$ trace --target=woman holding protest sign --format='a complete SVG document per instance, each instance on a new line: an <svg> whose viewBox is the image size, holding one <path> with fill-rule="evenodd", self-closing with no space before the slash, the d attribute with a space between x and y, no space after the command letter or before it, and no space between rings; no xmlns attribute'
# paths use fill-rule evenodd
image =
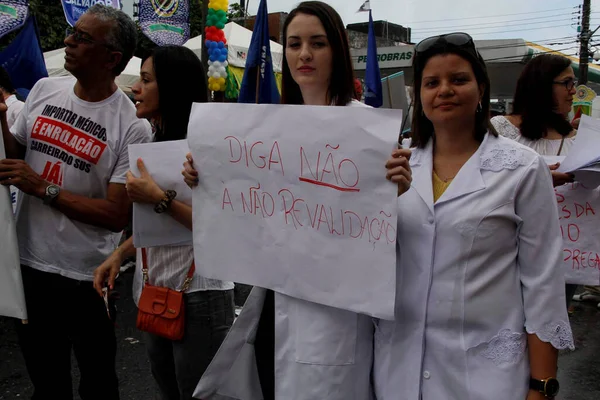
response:
<svg viewBox="0 0 600 400"><path fill-rule="evenodd" d="M137 327L143 330L152 372L164 400L190 400L197 384L226 335L234 320L233 297L233 283L203 278L195 271L192 245L151 247L136 250L130 237L95 272L94 286L100 295L105 295L105 281L112 290L121 265L126 258L136 255L137 263L134 279L133 290L134 299L140 310ZM207 102L205 75L200 61L191 50L180 46L155 47L150 57L145 60L141 68L139 81L132 87L138 118L147 118L154 123L156 130L154 142L164 142L185 139L187 135L189 116L193 102ZM153 204L156 212L165 212L186 227L192 229L192 207L177 200L175 192L158 186L147 171L143 161L139 158L137 165L141 175L136 178L130 171L127 176L127 193L132 202ZM181 324L156 326L157 320L150 321L146 309L164 301L168 300L169 312L180 312ZM171 310L171 299L183 300L178 309Z"/></svg>
<svg viewBox="0 0 600 400"><path fill-rule="evenodd" d="M486 67L470 36L463 32L427 38L416 45L414 62L415 102L412 133L414 149L410 160L414 184L398 201L398 251L396 322L380 321L375 337L374 385L377 399L529 399L553 398L558 391L557 370L558 349L573 348L572 334L564 303L564 281L558 267L562 253L557 211L549 170L541 157L527 147L497 135L489 121L490 83Z"/></svg>
<svg viewBox="0 0 600 400"><path fill-rule="evenodd" d="M364 400L372 397L371 375L373 352L374 321L371 317L290 297L279 293L274 294L274 309L274 388L266 387L272 384L261 379L264 399L274 398L290 400L326 398L330 400ZM310 1L301 3L289 13L283 28L284 46L282 89L282 104L366 107L353 99L355 94L354 77L347 36L340 16L332 7L322 2ZM398 195L409 189L410 183L409 150L397 150L393 155L397 174L392 178L398 185ZM190 185L197 185L197 172L192 168L191 159L186 163L185 180ZM257 344L257 353L262 353Z"/></svg>
<svg viewBox="0 0 600 400"><path fill-rule="evenodd" d="M566 156L574 143L576 132L568 120L568 116L572 108L573 97L576 92L576 81L574 72L569 59L555 54L543 54L532 59L525 67L518 81L514 99L513 113L505 117L499 116L492 119L492 123L500 134L528 146L542 156ZM559 187L573 182L573 175L556 171L560 164L554 162L550 165L554 186ZM566 301L568 306L575 293L577 285L566 284ZM598 295L598 290L592 286L576 299L582 299L591 295Z"/></svg>

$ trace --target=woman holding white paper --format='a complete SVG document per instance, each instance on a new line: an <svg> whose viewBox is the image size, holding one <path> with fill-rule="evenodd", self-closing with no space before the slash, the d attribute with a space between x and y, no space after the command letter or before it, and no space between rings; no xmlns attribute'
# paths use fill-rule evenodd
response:
<svg viewBox="0 0 600 400"><path fill-rule="evenodd" d="M275 307L274 338L275 344L274 387L264 387L272 384L261 379L264 399L307 400L319 399L338 400L366 400L372 398L371 374L373 354L373 339L375 324L371 317L290 297L276 292L274 298ZM347 36L340 16L330 5L316 1L302 2L289 14L283 27L284 49L282 88L282 104L366 107L354 99L354 77ZM397 174L393 179L398 185L398 195L402 194L410 185L409 150L396 150L393 155ZM191 159L186 164L185 180L191 185L197 184L197 172L192 168ZM256 350L260 357L261 349Z"/></svg>
<svg viewBox="0 0 600 400"><path fill-rule="evenodd" d="M556 203L548 169L542 158L530 149L498 135L490 125L490 83L485 64L469 35L461 32L427 38L416 45L413 61L415 96L412 131L414 148L410 160L414 184L398 201L398 257L395 322L381 320L376 335L373 377L377 399L430 400L444 399L535 400L554 398L559 387L556 380L558 349L573 348L573 339L564 303L564 281L559 267L562 251ZM388 177L397 174L390 168Z"/></svg>
<svg viewBox="0 0 600 400"><path fill-rule="evenodd" d="M519 78L514 98L513 111L510 115L493 117L491 122L500 135L507 137L527 146L543 156L566 156L573 144L576 132L568 121L568 116L572 108L573 98L576 92L576 79L570 60L562 56L554 54L543 54L531 60L525 67ZM573 182L573 175L557 172L558 165L551 165L554 186L560 186L566 183Z"/></svg>
<svg viewBox="0 0 600 400"><path fill-rule="evenodd" d="M95 272L94 288L102 295L106 280L111 291L123 260L134 255L137 261L133 287L134 301L138 304L146 278L149 285L183 291L185 323L184 335L181 340L172 340L144 331L144 341L146 345L153 375L164 400L190 400L198 382L226 335L234 320L233 299L233 283L203 278L191 268L194 260L192 245L151 247L146 249L135 249L132 237L121 245ZM162 142L185 139L187 135L188 123L192 102L207 102L205 75L200 61L190 49L178 46L156 47L151 56L144 61L140 73L140 79L132 88L135 98L138 118L146 118L152 121L155 127L154 142ZM177 200L175 192L158 186L147 171L142 160L136 162L141 176L135 177L130 171L127 176L127 192L132 202L155 205L155 212L165 212L191 230L192 226L192 207ZM189 275L191 280L185 291L186 279ZM147 276L143 276L142 269L147 269Z"/></svg>
<svg viewBox="0 0 600 400"><path fill-rule="evenodd" d="M494 117L491 121L499 134L514 140L531 148L542 156L566 156L573 145L576 133L568 119L569 114L572 108L573 98L576 92L576 78L570 60L562 56L554 54L543 54L531 60L524 69L518 81L514 98L513 113L509 115ZM574 178L572 174L558 172L559 162L550 166L554 187L573 182ZM577 288L575 284L566 284L566 303L568 307Z"/></svg>

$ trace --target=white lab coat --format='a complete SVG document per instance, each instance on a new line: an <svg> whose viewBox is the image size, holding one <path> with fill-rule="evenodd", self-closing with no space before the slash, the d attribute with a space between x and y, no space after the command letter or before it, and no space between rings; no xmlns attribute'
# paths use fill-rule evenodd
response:
<svg viewBox="0 0 600 400"><path fill-rule="evenodd" d="M291 298L275 293L275 330L276 334L275 349L275 395L277 400L299 399L356 400L368 400L373 398L371 375L373 351L373 319L367 316ZM194 398L206 400L263 400L255 357L254 342L266 293L265 289L254 287L241 312L196 388Z"/></svg>
<svg viewBox="0 0 600 400"><path fill-rule="evenodd" d="M275 396L277 400L313 400L317 399L338 400L372 400L371 374L373 355L374 323L371 317L349 311L326 306L275 293Z"/></svg>
<svg viewBox="0 0 600 400"><path fill-rule="evenodd" d="M477 151L464 165L440 199L434 205L432 185L432 139L424 149L415 149L410 160L413 176L412 188L399 198L398 232L399 254L398 258L395 321L381 321L375 335L374 378L377 400L525 400L528 391L529 371L526 333L534 333L557 348L573 348L573 341L565 304L564 281L560 267L562 244L554 193L548 168L541 158L530 149L503 137L498 138L488 134Z"/></svg>

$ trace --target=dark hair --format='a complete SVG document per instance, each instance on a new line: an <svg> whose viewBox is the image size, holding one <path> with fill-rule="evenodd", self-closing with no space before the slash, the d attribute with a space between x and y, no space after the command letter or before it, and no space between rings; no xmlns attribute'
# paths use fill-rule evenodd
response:
<svg viewBox="0 0 600 400"><path fill-rule="evenodd" d="M192 103L197 102L208 102L207 91L206 75L200 61L193 51L182 46L155 47L151 54L154 71L158 86L160 118L155 137L156 142L186 139L187 132Z"/></svg>
<svg viewBox="0 0 600 400"><path fill-rule="evenodd" d="M555 105L553 93L553 82L561 73L571 65L571 61L563 56L552 54L543 54L532 59L524 68L518 80L513 105L513 114L521 117L520 131L523 136L531 140L538 140L546 136L548 129L553 129L563 136L567 135L572 131L572 127L565 117L554 111Z"/></svg>
<svg viewBox="0 0 600 400"><path fill-rule="evenodd" d="M137 30L135 22L125 13L112 7L107 6L97 3L90 7L86 13L93 15L100 20L113 23L105 39L112 49L122 53L122 57L120 61L116 66L113 72L117 76L121 74L133 56L137 43Z"/></svg>
<svg viewBox="0 0 600 400"><path fill-rule="evenodd" d="M13 85L9 75L7 71L2 67L0 65L0 88L1 88L8 93L12 94L16 93L16 91Z"/></svg>
<svg viewBox="0 0 600 400"><path fill-rule="evenodd" d="M325 30L332 52L332 72L328 92L329 97L334 104L340 106L346 106L355 96L354 81L354 74L346 31L342 20L338 13L328 4L318 1L304 1L291 11L285 21L283 28L283 45L284 49L282 67L282 92L281 103L286 104L303 104L303 98L299 87L292 77L286 58L287 36L287 29L292 20L299 14L303 14L315 16L319 19Z"/></svg>
<svg viewBox="0 0 600 400"><path fill-rule="evenodd" d="M423 71L428 61L433 57L438 55L453 54L458 55L469 62L473 70L477 83L484 86L484 92L481 101L481 109L475 115L475 138L481 142L488 131L495 136L499 136L490 122L490 80L487 71L486 65L480 54L473 47L470 51L462 46L456 46L446 42L440 42L433 45L422 53L416 53L413 62L414 86L413 94L414 96L414 104L411 129L412 145L420 148L424 148L434 133L434 128L432 123L424 114L421 99L420 89L422 84Z"/></svg>

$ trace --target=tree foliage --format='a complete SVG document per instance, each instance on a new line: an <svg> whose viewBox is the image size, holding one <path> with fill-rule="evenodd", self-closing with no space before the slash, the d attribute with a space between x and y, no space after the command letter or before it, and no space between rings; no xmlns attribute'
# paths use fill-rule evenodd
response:
<svg viewBox="0 0 600 400"><path fill-rule="evenodd" d="M240 18L243 18L244 16L248 16L242 8L240 4L238 3L233 3L229 5L229 9L227 15L229 21Z"/></svg>

